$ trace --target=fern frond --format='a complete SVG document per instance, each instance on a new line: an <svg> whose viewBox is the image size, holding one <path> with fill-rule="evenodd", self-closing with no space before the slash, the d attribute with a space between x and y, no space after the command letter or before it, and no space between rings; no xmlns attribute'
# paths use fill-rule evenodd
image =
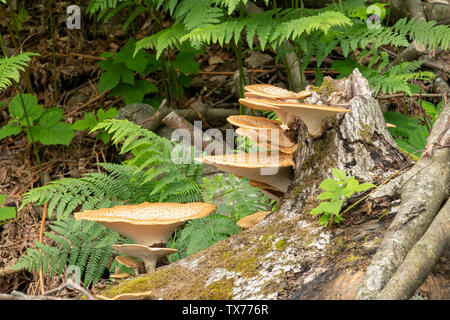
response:
<svg viewBox="0 0 450 320"><path fill-rule="evenodd" d="M16 56L6 57L0 58L0 93L4 89L11 85L11 80L19 82L20 75L19 71L24 71L31 59L31 56L35 56L40 54L28 52L24 52Z"/></svg>

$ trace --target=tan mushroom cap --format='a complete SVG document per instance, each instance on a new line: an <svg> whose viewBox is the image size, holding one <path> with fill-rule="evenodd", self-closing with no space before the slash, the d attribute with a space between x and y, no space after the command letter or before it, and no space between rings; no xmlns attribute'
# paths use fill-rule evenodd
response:
<svg viewBox="0 0 450 320"><path fill-rule="evenodd" d="M390 123L386 123L386 127L390 128L394 128L397 126L395 125Z"/></svg>
<svg viewBox="0 0 450 320"><path fill-rule="evenodd" d="M269 211L261 211L247 216L237 221L237 225L243 229L246 229L251 227L263 221L266 216L272 212Z"/></svg>
<svg viewBox="0 0 450 320"><path fill-rule="evenodd" d="M252 129L279 129L282 123L277 120L269 119L262 117L251 116L245 115L233 115L228 117L227 116L227 121L231 124L238 127Z"/></svg>
<svg viewBox="0 0 450 320"><path fill-rule="evenodd" d="M239 103L252 109L262 110L269 111L274 111L283 124L288 125L293 121L294 117L273 103L276 103L276 100L261 99L255 98L239 98ZM282 101L277 101L280 102Z"/></svg>
<svg viewBox="0 0 450 320"><path fill-rule="evenodd" d="M169 248L154 248L142 245L136 244L126 244L122 245L113 245L112 248L117 251L124 254L139 258L144 262L147 274L154 271L156 266L157 260L162 257L169 254L174 253L178 251L177 249Z"/></svg>
<svg viewBox="0 0 450 320"><path fill-rule="evenodd" d="M253 85L248 85L243 88L249 92L244 93L246 97L269 99L285 100L286 99L301 99L306 97L312 94L311 91L302 91L298 93L282 88L268 84L257 84Z"/></svg>
<svg viewBox="0 0 450 320"><path fill-rule="evenodd" d="M283 192L286 192L289 184L289 176L291 172L291 167L295 166L292 155L290 155L275 151L271 151L267 152L261 152L207 156L195 160L212 165L223 171L233 175L246 177L254 180L268 184Z"/></svg>
<svg viewBox="0 0 450 320"><path fill-rule="evenodd" d="M286 154L293 154L297 149L298 145L292 143L288 137L284 135L284 132L279 129L275 132L270 131L266 130L262 130L243 128L238 128L236 131L237 135L246 136L253 142L263 149L278 150ZM276 134L279 139L272 140L275 136ZM291 145L288 147L283 145Z"/></svg>
<svg viewBox="0 0 450 320"><path fill-rule="evenodd" d="M284 193L273 187L267 184L259 182L254 180L250 180L249 183L252 186L257 187L260 191L271 199L276 201L278 202L283 198L284 194Z"/></svg>
<svg viewBox="0 0 450 320"><path fill-rule="evenodd" d="M99 295L96 296L97 299L102 300L145 300L149 298L152 298L152 292L150 291L145 291L147 292L133 293L127 293L118 295L111 298Z"/></svg>
<svg viewBox="0 0 450 320"><path fill-rule="evenodd" d="M124 279L130 277L131 275L127 273L122 273L118 274L110 274L110 278L115 279Z"/></svg>
<svg viewBox="0 0 450 320"><path fill-rule="evenodd" d="M166 243L169 237L175 229L186 221L192 219L200 218L208 215L216 209L215 205L209 203L197 202L182 204L184 203L145 203L134 205L123 205L95 210L88 210L81 212L75 213L75 219L79 220L83 219L98 222L114 231L126 236L139 244L150 246L160 243Z"/></svg>
<svg viewBox="0 0 450 320"><path fill-rule="evenodd" d="M117 256L116 259L119 263L127 267L132 268L138 268L139 266L139 262L136 260L128 256Z"/></svg>
<svg viewBox="0 0 450 320"><path fill-rule="evenodd" d="M269 119L262 117L258 117L243 115L238 116L229 116L227 119L228 122L240 128L236 132L239 134L248 136L250 140L256 143L259 141L263 144L270 142L272 148L280 149L280 151L290 154L296 151L297 146L284 132L281 127L282 123L280 121ZM278 142L271 140L275 137L278 137ZM255 130L258 132L253 132L250 130ZM283 147L279 148L277 146Z"/></svg>
<svg viewBox="0 0 450 320"><path fill-rule="evenodd" d="M316 136L321 133L322 122L326 117L332 116L338 113L349 112L350 110L341 108L328 106L308 104L299 103L281 102L274 102L270 102L275 105L285 112L300 117L307 127L309 132L312 136Z"/></svg>

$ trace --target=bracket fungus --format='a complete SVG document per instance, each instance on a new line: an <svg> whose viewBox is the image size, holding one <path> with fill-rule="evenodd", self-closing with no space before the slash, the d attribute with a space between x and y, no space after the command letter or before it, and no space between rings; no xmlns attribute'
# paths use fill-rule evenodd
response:
<svg viewBox="0 0 450 320"><path fill-rule="evenodd" d="M278 87L268 84L257 84L253 85L248 85L243 88L248 92L245 92L245 97L261 99L271 99L284 101L287 100L300 100L305 98L311 95L313 93L310 91L303 91L296 93L292 91Z"/></svg>
<svg viewBox="0 0 450 320"><path fill-rule="evenodd" d="M135 269L134 270L136 275L137 275L144 272L144 267L143 262L138 261L135 259L128 256L117 256L116 259L118 263L126 267Z"/></svg>
<svg viewBox="0 0 450 320"><path fill-rule="evenodd" d="M231 116L227 118L227 121L235 126L239 127L236 131L237 134L246 136L253 142L266 149L277 149L286 154L291 154L295 152L298 145L295 143L286 135L281 127L282 122L261 117L241 115L242 116Z"/></svg>
<svg viewBox="0 0 450 320"><path fill-rule="evenodd" d="M237 221L237 225L243 229L246 229L252 227L257 224L261 222L265 219L265 217L271 213L271 211L261 211L247 216Z"/></svg>
<svg viewBox="0 0 450 320"><path fill-rule="evenodd" d="M283 128L290 125L294 118L294 116L298 116L306 125L311 136L316 137L320 135L322 131L322 121L328 117L343 112L349 112L349 110L343 108L320 105L308 104L300 103L300 100L312 94L310 91L304 91L297 93L270 85L262 85L252 85L244 87L247 91L244 98L239 99L240 103L250 108L269 111L274 111L283 123Z"/></svg>
<svg viewBox="0 0 450 320"><path fill-rule="evenodd" d="M184 203L151 203L146 202L136 205L121 205L110 208L105 208L97 210L88 210L81 212L75 213L75 219L79 220L83 219L97 222L115 231L132 239L135 243L151 247L156 245L165 244L170 236L176 228L188 220L203 217L208 215L216 209L215 205L209 203L197 202L182 204Z"/></svg>
<svg viewBox="0 0 450 320"><path fill-rule="evenodd" d="M262 193L269 197L269 198L278 202L283 198L284 194L284 193L269 185L264 183L259 182L254 180L250 180L249 183L250 185L255 187L259 189Z"/></svg>
<svg viewBox="0 0 450 320"><path fill-rule="evenodd" d="M169 248L149 247L144 245L134 244L126 244L122 245L113 245L112 248L120 253L128 255L139 258L143 261L147 273L151 273L155 270L158 259L166 255L177 252L177 249Z"/></svg>
<svg viewBox="0 0 450 320"><path fill-rule="evenodd" d="M206 156L195 160L212 165L223 171L233 175L246 177L269 185L282 192L286 192L290 181L289 176L291 173L291 167L295 166L293 159L293 156L278 152L259 152L235 154L230 154L211 156Z"/></svg>

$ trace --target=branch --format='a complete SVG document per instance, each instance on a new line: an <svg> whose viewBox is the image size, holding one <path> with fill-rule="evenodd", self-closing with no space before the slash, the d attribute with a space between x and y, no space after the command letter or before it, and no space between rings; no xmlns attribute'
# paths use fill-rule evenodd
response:
<svg viewBox="0 0 450 320"><path fill-rule="evenodd" d="M424 281L449 245L450 241L450 199L446 204L439 212L427 231L408 254L403 262L397 271L377 297L377 299L387 299L391 300L396 299L409 299Z"/></svg>

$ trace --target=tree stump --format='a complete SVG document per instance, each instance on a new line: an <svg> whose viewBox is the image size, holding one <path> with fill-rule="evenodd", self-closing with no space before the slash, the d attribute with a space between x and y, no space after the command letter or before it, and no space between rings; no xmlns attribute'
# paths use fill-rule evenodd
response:
<svg viewBox="0 0 450 320"><path fill-rule="evenodd" d="M320 204L316 197L320 192L319 185L324 179L332 177L331 167L345 170L346 174L355 176L358 181L379 184L395 176L400 176L412 166L412 161L400 151L388 131L378 103L365 80L357 69L348 78L336 80L326 77L321 88L312 88L314 94L307 99L307 103L323 104L350 108L351 112L340 114L324 122L324 134L314 140L309 136L305 126L298 120L291 129L292 135L297 135L299 147L294 158L296 165L288 191L282 201L280 210L268 216L264 221L253 227L173 264L159 268L153 274L140 276L110 288L101 294L109 297L128 292L152 291L156 298L169 299L354 299L364 277L365 271L395 213L395 207L399 202L398 184L383 191L377 189L377 196L361 203L345 214L341 224L326 228L319 225L316 217L309 214L310 210ZM361 198L360 194L350 198L343 208Z"/></svg>

